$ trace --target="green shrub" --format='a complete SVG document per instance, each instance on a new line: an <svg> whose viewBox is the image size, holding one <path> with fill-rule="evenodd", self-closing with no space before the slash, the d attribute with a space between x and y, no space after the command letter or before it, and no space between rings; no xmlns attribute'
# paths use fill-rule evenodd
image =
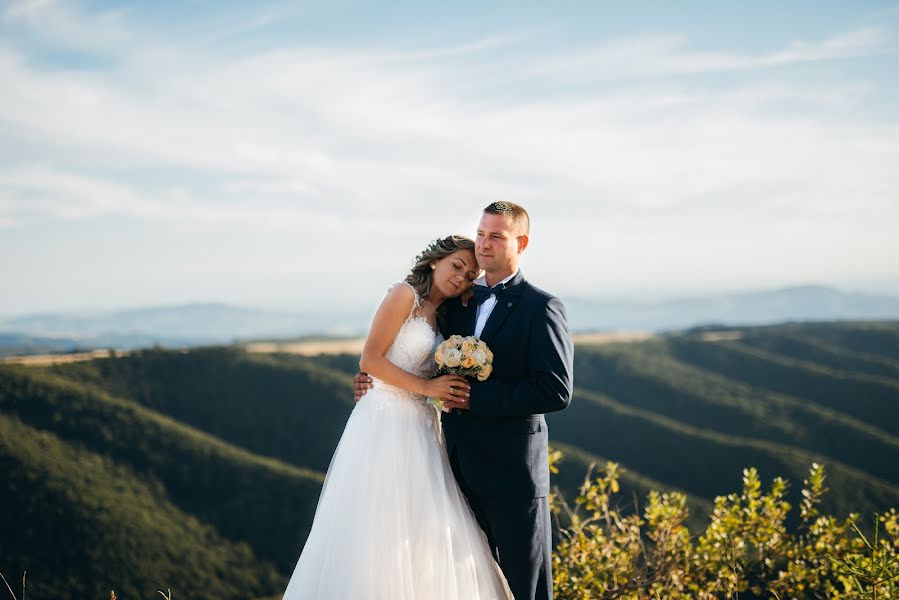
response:
<svg viewBox="0 0 899 600"><path fill-rule="evenodd" d="M813 464L804 483L799 511L800 525L792 532L786 530L785 519L791 507L784 499L789 483L776 477L765 494L755 468L744 469L742 492L717 497L707 528L695 537L685 524L688 514L685 494L650 492L643 511L626 514L612 502L619 490L619 464L608 461L603 474L593 478L591 466L572 508L556 491L550 501L560 539L553 557L555 595L561 600L638 599L796 598L887 599L899 597L899 527L895 508L874 518L874 537L868 538L857 525L858 515L853 513L843 519L819 513L819 504L826 491L824 466ZM560 452L553 452L554 463L561 458Z"/></svg>

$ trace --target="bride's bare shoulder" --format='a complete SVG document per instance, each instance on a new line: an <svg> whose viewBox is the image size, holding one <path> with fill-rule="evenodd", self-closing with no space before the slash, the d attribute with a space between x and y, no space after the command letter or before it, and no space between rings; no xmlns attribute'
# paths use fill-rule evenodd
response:
<svg viewBox="0 0 899 600"><path fill-rule="evenodd" d="M379 312L396 312L408 314L417 303L418 299L414 288L404 281L395 284L390 287L380 305Z"/></svg>

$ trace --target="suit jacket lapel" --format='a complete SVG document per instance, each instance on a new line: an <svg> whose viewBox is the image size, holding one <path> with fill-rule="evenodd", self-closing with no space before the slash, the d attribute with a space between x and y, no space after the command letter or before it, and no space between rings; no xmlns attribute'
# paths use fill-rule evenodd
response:
<svg viewBox="0 0 899 600"><path fill-rule="evenodd" d="M507 288L501 299L497 303L490 315L485 325L480 338L489 344L489 342L500 329L509 315L513 312L515 307L520 299L523 288L524 279L520 269L518 274L506 284ZM470 330L474 332L474 326Z"/></svg>
<svg viewBox="0 0 899 600"><path fill-rule="evenodd" d="M467 307L463 306L459 299L453 299L451 304L447 309L442 318L438 318L438 328L445 338L451 337L449 335L457 334L465 336L473 335L476 323L477 307L476 303L472 299Z"/></svg>

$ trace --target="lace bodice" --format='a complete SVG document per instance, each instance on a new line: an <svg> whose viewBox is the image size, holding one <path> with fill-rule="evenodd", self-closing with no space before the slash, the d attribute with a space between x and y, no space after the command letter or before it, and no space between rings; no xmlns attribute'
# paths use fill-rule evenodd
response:
<svg viewBox="0 0 899 600"><path fill-rule="evenodd" d="M434 359L434 353L438 344L443 341L442 335L434 330L424 316L420 314L421 300L414 288L406 282L400 282L388 289L391 289L397 285L408 285L416 295L413 307L409 315L401 327L385 356L390 362L404 370L419 377L430 377L437 371L437 365ZM410 392L388 385L374 378L376 387L382 387L396 390L405 395L415 395Z"/></svg>
<svg viewBox="0 0 899 600"><path fill-rule="evenodd" d="M393 285L408 285L415 294L415 302L412 310L400 329L393 343L385 355L389 361L406 371L421 377L430 377L436 371L437 367L434 357L437 341L442 336L433 329L424 316L419 314L420 306L420 299L414 288L407 283L403 282Z"/></svg>

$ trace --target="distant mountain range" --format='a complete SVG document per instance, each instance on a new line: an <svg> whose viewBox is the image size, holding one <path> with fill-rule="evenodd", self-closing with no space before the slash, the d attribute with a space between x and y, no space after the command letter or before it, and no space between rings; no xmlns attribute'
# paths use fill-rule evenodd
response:
<svg viewBox="0 0 899 600"><path fill-rule="evenodd" d="M842 291L829 286L805 285L764 291L702 296L660 302L646 303L615 301L600 301L574 298L564 299L569 315L571 330L630 330L665 331L683 329L705 324L756 325L793 321L870 320L899 318L899 298Z"/></svg>
<svg viewBox="0 0 899 600"><path fill-rule="evenodd" d="M291 313L240 307L219 303L204 303L84 313L36 313L0 320L0 355L69 351L77 349L102 348L129 349L152 346L194 346L257 339L282 339L309 336L360 336L365 334L374 306L336 313ZM704 296L649 303L572 298L564 298L572 331L671 331L707 324L724 325L754 325L793 321L899 319L899 298L841 291L832 287L807 285L765 291Z"/></svg>
<svg viewBox="0 0 899 600"><path fill-rule="evenodd" d="M311 335L339 336L348 334L355 335L364 330L370 316L361 314L345 315L305 314L239 307L220 303L196 303L192 304L80 313L57 313L49 312L29 314L0 321L0 355L46 353L96 348L130 349L157 345L173 347L207 345L262 338L293 338Z"/></svg>

